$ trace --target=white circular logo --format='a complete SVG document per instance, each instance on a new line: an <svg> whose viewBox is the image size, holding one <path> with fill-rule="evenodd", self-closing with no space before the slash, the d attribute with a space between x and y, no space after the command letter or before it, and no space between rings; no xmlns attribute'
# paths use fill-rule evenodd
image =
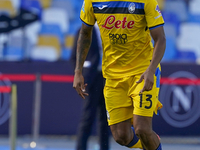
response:
<svg viewBox="0 0 200 150"><path fill-rule="evenodd" d="M160 112L164 120L169 124L174 127L178 127L181 128L189 126L195 122L200 116L200 110L199 112L200 104L200 100L199 102L200 96L200 86L194 84L193 80L198 78L193 74L189 72L183 71L173 73L168 77L172 79L172 82L178 79L182 79L188 82L186 83L188 84L180 85L163 83L160 93L160 99L163 105L163 107Z"/></svg>
<svg viewBox="0 0 200 150"><path fill-rule="evenodd" d="M128 7L129 14L130 13L134 13L135 9L135 4L134 3L130 3Z"/></svg>

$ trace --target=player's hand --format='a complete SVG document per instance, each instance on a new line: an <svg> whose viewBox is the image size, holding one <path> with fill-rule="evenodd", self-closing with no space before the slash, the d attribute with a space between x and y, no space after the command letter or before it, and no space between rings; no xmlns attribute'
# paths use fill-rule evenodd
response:
<svg viewBox="0 0 200 150"><path fill-rule="evenodd" d="M144 85L142 89L141 89L139 93L141 93L145 91L149 91L152 90L154 82L154 73L151 71L147 70L141 75L140 79L135 83L141 83L144 79Z"/></svg>
<svg viewBox="0 0 200 150"><path fill-rule="evenodd" d="M84 79L82 75L82 73L76 72L74 76L73 88L76 89L77 93L84 99L86 98L84 97L89 95L90 94L86 93L86 89L85 91L87 84L84 84Z"/></svg>

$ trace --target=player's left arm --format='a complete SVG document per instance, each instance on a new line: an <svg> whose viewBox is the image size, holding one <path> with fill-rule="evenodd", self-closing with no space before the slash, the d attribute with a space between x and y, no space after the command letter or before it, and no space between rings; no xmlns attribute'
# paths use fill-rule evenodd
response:
<svg viewBox="0 0 200 150"><path fill-rule="evenodd" d="M166 44L166 40L164 31L163 26L161 26L156 28L155 28L151 30L150 31L152 37L154 41L154 47L153 56L150 64L148 68L150 70L151 70L154 74L158 65L162 59L163 56L165 52Z"/></svg>
<svg viewBox="0 0 200 150"><path fill-rule="evenodd" d="M144 91L148 91L152 89L153 88L154 80L154 76L156 69L162 58L164 54L166 45L166 41L163 27L164 23L164 21L160 10L158 4L156 0L146 0L146 2L144 8L146 21L150 31L150 33L155 43L154 45L154 49L152 59L149 66L146 71L142 74L138 82L137 83L143 82L141 81L144 80L144 84L143 89L139 92L141 93Z"/></svg>
<svg viewBox="0 0 200 150"><path fill-rule="evenodd" d="M154 75L157 67L160 62L161 61L165 51L166 44L166 40L164 31L163 26L161 26L156 28L155 28L151 30L150 31L152 37L155 43L152 59L150 64L146 71L143 73L140 79L137 83L140 83L144 79L145 82L143 88L140 92L141 93L145 91L148 91L152 89L154 82Z"/></svg>
<svg viewBox="0 0 200 150"><path fill-rule="evenodd" d="M155 73L155 71L163 56L165 51L166 43L165 35L163 27L164 23L164 18L163 20L162 14L159 8L159 6L156 0L147 0L144 8L145 12L146 22L147 20L147 25L149 28L152 39L153 37L154 43L154 47L153 56L150 64L147 70L149 70Z"/></svg>

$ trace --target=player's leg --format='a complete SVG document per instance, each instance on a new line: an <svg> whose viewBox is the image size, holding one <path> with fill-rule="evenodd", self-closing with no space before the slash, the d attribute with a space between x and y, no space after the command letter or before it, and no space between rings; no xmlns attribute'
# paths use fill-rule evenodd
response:
<svg viewBox="0 0 200 150"><path fill-rule="evenodd" d="M115 124L111 125L110 127L114 140L119 144L123 146L125 146L129 148L141 148L142 150L142 146L141 143L139 139L136 135L133 127L131 127L132 125L131 119L127 119L129 120L126 120L122 122Z"/></svg>
<svg viewBox="0 0 200 150"><path fill-rule="evenodd" d="M158 138L154 131L152 129L152 118L154 114L154 112L157 113L157 110L161 108L162 108L162 104L160 103L158 99L159 89L159 78L160 74L155 74L154 79L154 84L152 90L148 91L144 91L143 93L139 93L139 91L143 88L144 82L137 84L134 83L139 80L140 76L140 75L135 76L132 81L133 86L132 87L130 94L132 95L134 107L134 111L133 112L134 116L133 120L134 119L133 123L135 130L136 134L140 139L144 148L147 150L160 150L162 149Z"/></svg>
<svg viewBox="0 0 200 150"><path fill-rule="evenodd" d="M131 129L132 124L131 120L133 117L133 107L131 98L127 95L127 91L129 90L128 78L125 78L121 79L112 79L106 80L106 84L104 90L104 94L106 105L107 115L108 121L113 137L118 144L132 148L134 147L137 148L142 148L140 141L134 133L134 131L132 127Z"/></svg>
<svg viewBox="0 0 200 150"><path fill-rule="evenodd" d="M160 146L160 142L157 135L156 134L152 129L152 117L146 117L142 116L134 115L134 119L133 123L135 130L136 135L139 137L142 143L143 147L147 150L162 150L157 148Z"/></svg>

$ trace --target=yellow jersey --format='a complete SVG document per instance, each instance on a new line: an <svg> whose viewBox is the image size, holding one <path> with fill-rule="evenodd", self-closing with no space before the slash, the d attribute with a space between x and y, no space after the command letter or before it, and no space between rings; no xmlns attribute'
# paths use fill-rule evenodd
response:
<svg viewBox="0 0 200 150"><path fill-rule="evenodd" d="M151 42L150 30L160 26L164 25L164 21L156 0L117 0L84 0L83 5L81 9L80 18L85 24L89 26L93 26L97 22L100 30L103 50L102 67L103 76L106 78L122 78L127 76L131 76L142 73L146 70L149 65L152 58L153 50L153 46Z"/></svg>

